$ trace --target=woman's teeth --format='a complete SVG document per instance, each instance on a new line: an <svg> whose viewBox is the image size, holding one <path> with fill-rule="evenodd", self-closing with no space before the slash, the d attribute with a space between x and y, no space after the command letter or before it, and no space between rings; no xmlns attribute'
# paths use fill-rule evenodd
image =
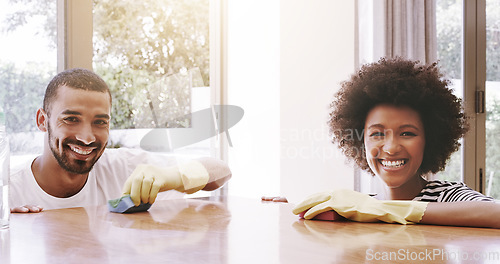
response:
<svg viewBox="0 0 500 264"><path fill-rule="evenodd" d="M386 167L400 167L404 165L405 164L405 160L387 161L389 160L381 160L381 164Z"/></svg>

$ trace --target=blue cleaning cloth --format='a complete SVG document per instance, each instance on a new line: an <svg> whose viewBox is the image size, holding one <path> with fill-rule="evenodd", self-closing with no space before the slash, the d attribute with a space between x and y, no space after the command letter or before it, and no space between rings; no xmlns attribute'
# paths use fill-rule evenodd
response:
<svg viewBox="0 0 500 264"><path fill-rule="evenodd" d="M146 211L151 207L151 204L147 203L142 203L138 206L135 206L130 197L130 195L126 195L122 197L117 199L111 200L108 201L108 208L110 212L121 213L130 213Z"/></svg>

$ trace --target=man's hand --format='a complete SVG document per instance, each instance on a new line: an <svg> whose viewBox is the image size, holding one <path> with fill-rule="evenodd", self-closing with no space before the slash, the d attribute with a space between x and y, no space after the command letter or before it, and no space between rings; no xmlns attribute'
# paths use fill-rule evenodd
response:
<svg viewBox="0 0 500 264"><path fill-rule="evenodd" d="M186 193L193 193L204 188L209 180L209 176L208 173L201 163L194 161L176 166L163 168L151 165L138 165L134 171L125 183L122 191L123 195L129 194L136 207L141 203L146 203L153 204L159 192L170 190L175 190Z"/></svg>
<svg viewBox="0 0 500 264"><path fill-rule="evenodd" d="M182 184L181 178L179 172L175 167L163 168L157 167L155 166L142 164L137 166L136 168L126 181L122 190L123 195L129 194L133 202L137 207L141 202L153 204L159 192L162 191L170 190L179 188Z"/></svg>
<svg viewBox="0 0 500 264"><path fill-rule="evenodd" d="M11 213L38 213L43 211L43 208L39 206L28 205L24 205L26 206L23 206L12 208L10 210Z"/></svg>

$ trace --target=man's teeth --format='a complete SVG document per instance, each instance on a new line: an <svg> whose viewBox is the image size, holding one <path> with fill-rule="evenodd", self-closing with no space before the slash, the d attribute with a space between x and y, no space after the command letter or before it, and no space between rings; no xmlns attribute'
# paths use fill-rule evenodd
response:
<svg viewBox="0 0 500 264"><path fill-rule="evenodd" d="M80 149L73 146L70 146L71 150L79 154L83 155L87 155L91 153L92 151L92 149L86 150Z"/></svg>
<svg viewBox="0 0 500 264"><path fill-rule="evenodd" d="M405 161L403 160L390 161L386 160L382 160L381 162L383 166L388 167L400 167L404 165L405 163Z"/></svg>

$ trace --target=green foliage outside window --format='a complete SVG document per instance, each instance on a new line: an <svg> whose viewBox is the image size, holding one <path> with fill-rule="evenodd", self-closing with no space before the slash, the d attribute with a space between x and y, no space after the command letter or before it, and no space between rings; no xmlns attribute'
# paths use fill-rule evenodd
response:
<svg viewBox="0 0 500 264"><path fill-rule="evenodd" d="M189 127L189 119L184 117L190 112L190 87L209 86L209 0L161 0L147 1L125 0L93 0L94 31L93 42L94 47L93 68L108 83L113 97L112 118L111 129L120 129L150 127ZM14 113L7 116L8 129L13 132L37 130L33 121L36 109L40 107L46 85L55 72L46 73L45 66L33 64L32 69L17 69L10 64L0 61L1 75L0 100L5 103L5 110ZM51 45L56 48L56 1L36 0L10 0L10 4L22 8L9 14L2 27L3 31L13 31L19 29L32 17L42 17L44 22L42 34L52 40ZM155 113L151 113L153 104ZM10 100L16 95L16 100Z"/></svg>
<svg viewBox="0 0 500 264"><path fill-rule="evenodd" d="M191 0L187 1L171 0L142 1L130 0L94 0L94 59L94 70L102 76L110 86L115 102L112 114L112 128L160 127L188 127L190 123L186 117L190 112L190 86L209 86L209 9L208 0Z"/></svg>

